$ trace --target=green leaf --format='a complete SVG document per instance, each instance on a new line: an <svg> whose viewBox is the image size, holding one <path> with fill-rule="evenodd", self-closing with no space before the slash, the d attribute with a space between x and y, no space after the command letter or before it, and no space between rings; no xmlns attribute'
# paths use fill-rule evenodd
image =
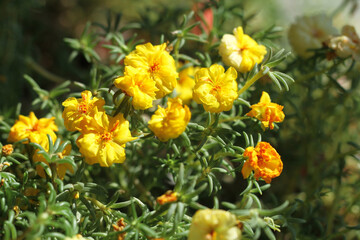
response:
<svg viewBox="0 0 360 240"><path fill-rule="evenodd" d="M38 162L33 163L36 165L34 166L39 165L42 167L43 167L44 170L49 177L52 178L52 173L50 167L45 163L40 161Z"/></svg>
<svg viewBox="0 0 360 240"><path fill-rule="evenodd" d="M184 172L185 172L183 163L180 163L178 176L177 177L176 186L175 184L174 191L177 192L181 192L184 182Z"/></svg>
<svg viewBox="0 0 360 240"><path fill-rule="evenodd" d="M268 75L277 86L281 92L282 89L281 84L280 83L276 77L272 72L268 72Z"/></svg>

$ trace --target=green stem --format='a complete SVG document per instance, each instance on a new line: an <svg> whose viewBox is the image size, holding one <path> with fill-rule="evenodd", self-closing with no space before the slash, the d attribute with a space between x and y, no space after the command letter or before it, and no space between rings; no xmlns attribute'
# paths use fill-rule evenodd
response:
<svg viewBox="0 0 360 240"><path fill-rule="evenodd" d="M174 47L174 54L175 64L178 69L179 65L178 67L179 52L180 42L183 36L181 35L183 34L178 34L177 36L177 40Z"/></svg>
<svg viewBox="0 0 360 240"><path fill-rule="evenodd" d="M219 123L219 124L221 123L228 122L232 122L238 120L252 119L250 118L252 117L240 116L234 116L236 117L232 117L220 120Z"/></svg>
<svg viewBox="0 0 360 240"><path fill-rule="evenodd" d="M86 199L90 201L96 206L104 213L107 215L111 215L110 214L112 211L112 209L106 207L106 205L105 205L96 199L88 196L85 196Z"/></svg>
<svg viewBox="0 0 360 240"><path fill-rule="evenodd" d="M251 86L259 79L265 75L267 74L270 69L267 67L262 67L260 71L258 73L245 83L245 85L238 91L238 95L240 95L244 92Z"/></svg>
<svg viewBox="0 0 360 240"><path fill-rule="evenodd" d="M332 206L330 212L327 225L326 236L328 236L332 233L334 224L334 219L336 214L339 201L340 197L341 182L339 181L336 187L335 191L335 195Z"/></svg>
<svg viewBox="0 0 360 240"><path fill-rule="evenodd" d="M25 60L26 65L36 72L45 78L53 82L57 83L61 83L67 81L67 80L52 73L43 68L42 66L37 63L31 58L30 57L26 57Z"/></svg>
<svg viewBox="0 0 360 240"><path fill-rule="evenodd" d="M134 185L139 192L145 197L145 201L149 204L150 207L153 207L155 202L155 198L152 196L151 192L146 189L146 188L136 176L134 176L134 180L133 181ZM126 164L123 164L123 168L127 173L129 176L133 173L130 172L130 170Z"/></svg>
<svg viewBox="0 0 360 240"><path fill-rule="evenodd" d="M51 178L53 186L54 186L55 190L57 190L57 185L56 181L57 177L57 168L56 163L50 163L50 167L52 174L52 178Z"/></svg>

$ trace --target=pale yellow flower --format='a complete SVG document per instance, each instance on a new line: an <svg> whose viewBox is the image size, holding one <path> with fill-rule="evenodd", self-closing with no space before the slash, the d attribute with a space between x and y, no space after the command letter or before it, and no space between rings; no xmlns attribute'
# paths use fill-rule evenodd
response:
<svg viewBox="0 0 360 240"><path fill-rule="evenodd" d="M166 51L166 44L156 45L154 46L150 43L145 43L147 44L137 45L135 50L130 53L125 59L125 75L129 75L128 71L139 71L144 73L148 73L150 78L155 82L157 90L156 93L156 99L159 99L172 92L175 87L176 87L178 75L173 57Z"/></svg>
<svg viewBox="0 0 360 240"><path fill-rule="evenodd" d="M156 93L158 90L155 85L155 81L150 77L149 73L134 69L128 66L127 71L125 76L114 79L114 85L123 91L128 95L132 97L132 103L135 109L139 109L144 110L149 108L153 106L153 102L156 98Z"/></svg>
<svg viewBox="0 0 360 240"><path fill-rule="evenodd" d="M335 50L336 55L342 58L347 58L345 57L353 56L354 60L360 61L360 39L358 36L354 27L349 25L345 25L342 29L342 35L331 38L328 44L329 48Z"/></svg>
<svg viewBox="0 0 360 240"><path fill-rule="evenodd" d="M249 36L243 33L242 27L238 27L233 30L233 35L229 34L225 34L222 38L219 48L219 53L222 57L223 62L227 65L234 67L238 71L243 73L250 71L254 67L255 63L261 63L267 51L266 50L265 46L259 44L253 39Z"/></svg>
<svg viewBox="0 0 360 240"><path fill-rule="evenodd" d="M92 93L86 90L81 93L82 98L78 99L71 97L65 100L62 104L65 107L62 115L64 120L65 127L70 131L80 131L88 126L90 121L93 117L95 108L100 111L103 111L103 106L105 102L102 98L92 97Z"/></svg>
<svg viewBox="0 0 360 240"><path fill-rule="evenodd" d="M77 143L80 153L84 156L85 160L88 164L93 164L98 163L104 167L108 167L115 163L122 163L125 159L125 143L131 141L137 138L132 137L129 128L129 122L125 120L121 113L114 117L110 117L104 112L99 112L95 107L95 111L93 119L90 123L91 128L82 131L82 135L77 139Z"/></svg>
<svg viewBox="0 0 360 240"><path fill-rule="evenodd" d="M256 147L247 147L242 155L247 158L243 166L242 170L242 174L244 178L248 178L251 172L254 171L255 175L254 175L257 180L261 177L266 183L270 183L273 178L278 177L281 173L283 168L283 164L280 156L277 152L269 143L265 142L259 142Z"/></svg>
<svg viewBox="0 0 360 240"><path fill-rule="evenodd" d="M193 99L199 104L203 104L205 111L216 113L229 110L232 108L234 100L236 100L238 96L237 91L237 81L236 83L237 74L236 70L232 66L224 73L224 69L221 65L215 64L207 68L202 68L196 72L195 76L195 80L196 84L194 88L193 95Z"/></svg>
<svg viewBox="0 0 360 240"><path fill-rule="evenodd" d="M181 99L182 99L184 103L189 103L192 98L193 93L193 89L195 85L195 73L201 68L197 67L191 66L182 70L179 74L179 78L178 83L176 87L177 96Z"/></svg>
<svg viewBox="0 0 360 240"><path fill-rule="evenodd" d="M189 232L188 240L241 240L241 232L237 225L236 216L224 210L208 209L198 210L193 217L191 225Z"/></svg>
<svg viewBox="0 0 360 240"><path fill-rule="evenodd" d="M191 118L191 113L187 105L183 106L181 99L177 98L174 99L168 98L167 108L163 108L159 106L155 113L152 115L151 119L148 123L150 130L154 132L154 133L159 139L159 140L164 142L178 137L182 133L185 131L186 127L189 122Z"/></svg>
<svg viewBox="0 0 360 240"><path fill-rule="evenodd" d="M37 143L41 145L48 142L47 133L51 136L52 140L55 141L57 137L54 131L59 131L54 121L55 119L54 117L50 118L44 118L38 119L33 112L30 112L29 117L24 116L20 114L19 118L11 128L8 139L9 142L15 142L27 138L31 141L29 142Z"/></svg>
<svg viewBox="0 0 360 240"><path fill-rule="evenodd" d="M69 170L72 174L74 171L72 165L68 163L56 163L56 168L57 176L61 179L63 179L65 175L67 170ZM50 166L49 164L42 154L37 154L38 150L34 153L33 157L33 161L36 162L43 162ZM69 143L65 148L62 153L58 153L59 158L61 159L65 156L70 154L71 150L71 146ZM36 165L36 171L38 175L44 178L46 178L46 175L44 170L42 166L38 165ZM43 146L44 150L48 151L48 148L49 144L45 144L47 145Z"/></svg>
<svg viewBox="0 0 360 240"><path fill-rule="evenodd" d="M291 25L288 33L288 37L291 45L294 51L300 56L304 58L308 58L314 55L314 52L308 50L313 49L317 49L322 48L325 43L329 40L332 35L336 35L338 33L337 29L333 27L332 23L332 19L324 14L318 14L320 15L309 16L305 16L298 18L295 23Z"/></svg>

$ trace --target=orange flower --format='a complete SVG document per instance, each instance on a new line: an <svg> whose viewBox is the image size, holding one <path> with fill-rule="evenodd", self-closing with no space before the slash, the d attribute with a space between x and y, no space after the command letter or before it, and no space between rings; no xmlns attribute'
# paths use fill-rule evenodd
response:
<svg viewBox="0 0 360 240"><path fill-rule="evenodd" d="M257 180L261 177L266 183L270 183L273 178L278 177L281 173L283 168L283 164L281 160L280 156L277 152L269 143L265 142L259 142L256 147L248 147L243 154L244 157L248 157L244 164L242 170L242 174L244 178L248 178L251 172L254 171L255 173L255 177Z"/></svg>
<svg viewBox="0 0 360 240"><path fill-rule="evenodd" d="M12 152L13 154L13 145L11 144L6 144L8 145L4 145L2 148L2 155L5 156L9 156Z"/></svg>
<svg viewBox="0 0 360 240"><path fill-rule="evenodd" d="M117 222L117 223L112 225L115 232L116 231L123 231L126 225L126 221L125 223L124 218L120 218ZM126 235L126 232L124 232L119 234L117 239L120 240L124 240Z"/></svg>
<svg viewBox="0 0 360 240"><path fill-rule="evenodd" d="M283 121L285 116L282 110L283 108L284 107L275 103L271 103L270 95L266 92L262 92L262 95L260 99L260 102L251 106L252 110L246 114L247 116L254 117L261 121L264 128L266 128L270 127L270 129L274 129L274 125L273 122L277 122L278 123Z"/></svg>
<svg viewBox="0 0 360 240"><path fill-rule="evenodd" d="M159 205L162 205L167 203L174 202L178 200L178 193L174 192L170 190L168 191L164 194L158 197L157 200L156 200Z"/></svg>
<svg viewBox="0 0 360 240"><path fill-rule="evenodd" d="M48 142L47 133L51 136L52 140L55 141L57 137L54 131L59 131L54 121L55 117L49 118L44 118L38 119L33 112L30 112L29 117L24 116L20 114L19 118L12 127L8 138L8 142L15 142L27 138L32 142L37 143L41 145L44 143Z"/></svg>

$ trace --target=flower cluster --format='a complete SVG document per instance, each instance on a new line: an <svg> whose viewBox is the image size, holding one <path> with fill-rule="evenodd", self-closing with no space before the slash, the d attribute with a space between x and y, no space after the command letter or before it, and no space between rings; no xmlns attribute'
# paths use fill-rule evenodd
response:
<svg viewBox="0 0 360 240"><path fill-rule="evenodd" d="M114 81L115 86L133 98L132 103L135 109L147 109L153 106L152 103L154 99L159 99L172 92L177 83L178 74L176 70L175 62L171 55L166 50L166 44L157 45L153 46L150 42L145 44L136 46L136 49L125 58L125 67L124 76L116 78Z"/></svg>
<svg viewBox="0 0 360 240"><path fill-rule="evenodd" d="M244 73L250 71L254 66L257 62L259 64L263 59L267 51L266 50L265 46L259 44L253 39L248 35L244 34L242 27L238 27L233 30L233 34L226 34L222 37L219 49L219 53L221 56L223 61L226 65L234 67L238 71Z"/></svg>
<svg viewBox="0 0 360 240"><path fill-rule="evenodd" d="M242 174L244 178L248 178L251 172L254 171L255 175L254 175L257 180L261 177L266 183L270 183L273 178L278 177L281 173L283 168L283 164L281 160L280 156L277 152L269 143L265 142L260 142L254 147L249 147L245 149L243 156L247 158L243 166L242 170Z"/></svg>
<svg viewBox="0 0 360 240"><path fill-rule="evenodd" d="M245 115L256 118L262 122L263 129L264 128L268 128L273 129L274 127L274 122L278 123L283 121L285 116L282 110L284 106L281 106L275 103L272 103L269 94L266 92L262 92L262 95L260 99L259 103L252 105L251 108L252 110Z"/></svg>
<svg viewBox="0 0 360 240"><path fill-rule="evenodd" d="M132 137L129 128L129 122L125 120L122 114L112 117L108 116L103 109L104 101L103 99L93 98L91 92L87 91L83 91L81 99L70 98L63 102L64 109L63 114L65 125L69 131L73 131L75 129L81 132L81 134L76 142L79 148L80 153L84 156L85 160L88 164L93 164L98 163L102 166L110 166L114 163L122 163L125 159L125 150L124 148L126 143L137 138Z"/></svg>
<svg viewBox="0 0 360 240"><path fill-rule="evenodd" d="M311 50L322 49L331 50L327 52L327 59L332 60L335 56L342 58L352 57L355 61L360 61L360 39L354 27L349 25L344 25L340 33L332 24L332 19L323 14L312 16L304 16L297 19L296 23L292 24L288 32L290 44L291 44L295 52L300 56L304 58L308 58L313 56L315 52Z"/></svg>

